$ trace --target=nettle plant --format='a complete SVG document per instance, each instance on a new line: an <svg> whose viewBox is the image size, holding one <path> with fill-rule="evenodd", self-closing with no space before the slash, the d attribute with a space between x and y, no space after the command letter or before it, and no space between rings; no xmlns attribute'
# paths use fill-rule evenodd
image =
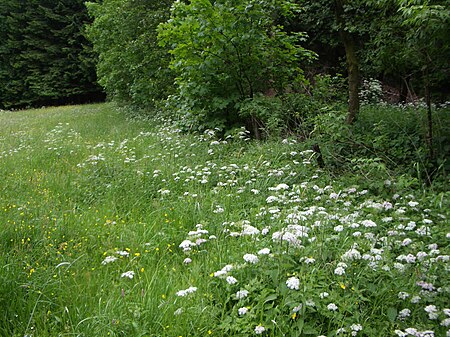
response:
<svg viewBox="0 0 450 337"><path fill-rule="evenodd" d="M315 55L297 44L305 38L305 34L287 34L280 23L286 17L293 15L297 7L290 1L285 0L267 1L241 0L225 1L194 0L187 4L177 0L172 7L170 20L159 26L159 39L161 45L170 47L170 52L172 56L171 67L176 73L177 94L172 97L178 107L182 107L181 115L188 113L205 125L204 121L213 121L215 126L226 127L250 118L239 115L240 103L247 99L252 99L255 95L281 92L296 80L303 80L300 61L311 59Z"/></svg>

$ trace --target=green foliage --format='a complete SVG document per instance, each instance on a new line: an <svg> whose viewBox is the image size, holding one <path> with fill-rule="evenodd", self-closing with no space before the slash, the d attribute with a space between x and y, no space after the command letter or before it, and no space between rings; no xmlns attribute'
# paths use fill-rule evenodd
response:
<svg viewBox="0 0 450 337"><path fill-rule="evenodd" d="M0 5L0 20L2 24L2 37L0 43L0 107L6 108L83 101L102 98L101 89L96 84L96 79L94 68L96 59L91 47L84 35L84 26L88 21L87 13L83 0L71 1L43 1L31 0L27 1L7 0Z"/></svg>
<svg viewBox="0 0 450 337"><path fill-rule="evenodd" d="M345 106L347 99L344 79L340 76L319 75L314 77L311 84L305 84L299 92L293 92L273 97L260 95L246 100L240 104L239 115L245 118L254 119L263 135L263 138L274 137L278 138L283 137L289 134L296 135L299 139L304 140L309 139L316 123L316 117L332 111L340 111Z"/></svg>
<svg viewBox="0 0 450 337"><path fill-rule="evenodd" d="M130 104L143 108L155 106L160 100L166 98L171 91L173 79L172 73L168 68L169 59L165 48L158 47L156 29L157 25L168 18L171 0L159 1L127 0L106 0L98 3L88 2L87 5L90 16L94 19L92 24L87 27L88 38L93 42L95 52L100 56L97 66L97 73L101 84L110 98L118 102Z"/></svg>
<svg viewBox="0 0 450 337"><path fill-rule="evenodd" d="M450 10L447 1L435 0L418 4L414 1L406 1L402 0L397 2L399 3L402 16L402 26L407 29L406 36L407 45L417 63L417 68L422 72L422 76L426 86L435 87L443 82L447 84L449 67L448 62L448 56L450 52L450 37L448 33L450 22Z"/></svg>
<svg viewBox="0 0 450 337"><path fill-rule="evenodd" d="M326 163L340 171L349 169L354 170L361 176L366 175L367 181L376 181L380 182L391 177L390 171L397 172L401 175L415 176L421 183L427 184L437 177L436 185L441 184L440 179L446 179L449 169L448 155L449 111L446 107L433 110L433 119L436 126L436 135L434 145L438 163L437 167L429 162L427 145L424 141L424 130L427 122L424 117L425 106L419 108L412 106L393 106L381 104L364 105L361 111L361 119L352 128L344 124L344 114L337 110L318 116L315 121L315 128L312 134L313 140L321 144ZM436 186L439 190L443 186Z"/></svg>
<svg viewBox="0 0 450 337"><path fill-rule="evenodd" d="M335 176L316 166L308 144L293 137L256 142L248 139L244 130L235 130L224 139L214 130L193 134L184 134L165 119L130 120L111 104L0 112L0 224L0 336L156 336L160 337L251 336L275 337L296 336L398 336L410 331L433 331L435 336L445 336L448 330L448 272L450 251L448 244L449 191L438 193L418 187L417 180L395 174L386 183L384 176L390 172L382 157L353 159L354 170ZM379 115L389 122L379 127L385 133L415 125L413 110L398 111L366 106L354 129L371 128Z"/></svg>
<svg viewBox="0 0 450 337"><path fill-rule="evenodd" d="M302 80L301 62L312 58L313 54L297 44L305 38L303 34L289 34L277 23L277 19L283 16L292 14L296 7L289 1L219 1L195 0L187 4L180 1L175 2L171 11L171 18L159 27L159 37L161 45L168 47L172 56L171 67L176 74L177 94L169 99L175 101L183 115L187 110L192 114L200 118L201 123L212 122L221 125L225 124L229 126L241 120L237 112L242 102L259 94L265 94L271 91L282 93L294 82Z"/></svg>

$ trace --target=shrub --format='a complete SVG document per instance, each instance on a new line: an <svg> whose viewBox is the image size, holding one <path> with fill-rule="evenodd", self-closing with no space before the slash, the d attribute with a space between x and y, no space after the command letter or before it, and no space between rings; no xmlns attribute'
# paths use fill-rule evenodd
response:
<svg viewBox="0 0 450 337"><path fill-rule="evenodd" d="M270 91L281 92L293 81L301 81L303 77L299 66L301 61L312 58L314 54L297 45L303 38L302 34L289 35L275 22L278 18L292 14L295 7L290 1L283 0L273 1L215 1L195 0L187 4L178 0L172 7L171 19L159 27L159 38L162 45L169 48L172 55L171 67L176 74L177 95L173 97L179 106L178 112L183 115L187 113L195 115L203 123L231 126L242 121L241 117L245 116L256 125L256 116L247 116L251 109L247 107L248 101L243 104L243 111L241 115L237 113L245 100L254 98L259 94L265 94ZM255 105L261 106L263 102L259 101Z"/></svg>

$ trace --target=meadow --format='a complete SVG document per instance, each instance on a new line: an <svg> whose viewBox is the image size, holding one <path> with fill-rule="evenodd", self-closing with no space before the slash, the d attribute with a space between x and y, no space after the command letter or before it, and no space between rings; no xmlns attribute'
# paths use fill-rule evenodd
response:
<svg viewBox="0 0 450 337"><path fill-rule="evenodd" d="M258 142L251 140L243 128L221 137L212 129L198 135L181 133L169 119L132 119L110 103L17 111L0 111L0 336L28 337L73 336L266 336L450 336L450 305L449 262L450 258L449 193L411 187L393 176L382 177L375 190L372 182L350 174L336 175L318 167L313 152L294 137Z"/></svg>

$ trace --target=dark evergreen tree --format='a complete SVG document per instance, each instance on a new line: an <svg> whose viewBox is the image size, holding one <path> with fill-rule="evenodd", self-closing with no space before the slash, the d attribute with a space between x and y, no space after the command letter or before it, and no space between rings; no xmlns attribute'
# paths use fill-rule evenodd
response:
<svg viewBox="0 0 450 337"><path fill-rule="evenodd" d="M96 58L89 43L84 36L84 26L89 20L83 0L5 0L0 7L0 16L2 23L2 40L0 44L0 107L6 108L41 105L75 103L102 98L101 88L96 84L95 66Z"/></svg>

